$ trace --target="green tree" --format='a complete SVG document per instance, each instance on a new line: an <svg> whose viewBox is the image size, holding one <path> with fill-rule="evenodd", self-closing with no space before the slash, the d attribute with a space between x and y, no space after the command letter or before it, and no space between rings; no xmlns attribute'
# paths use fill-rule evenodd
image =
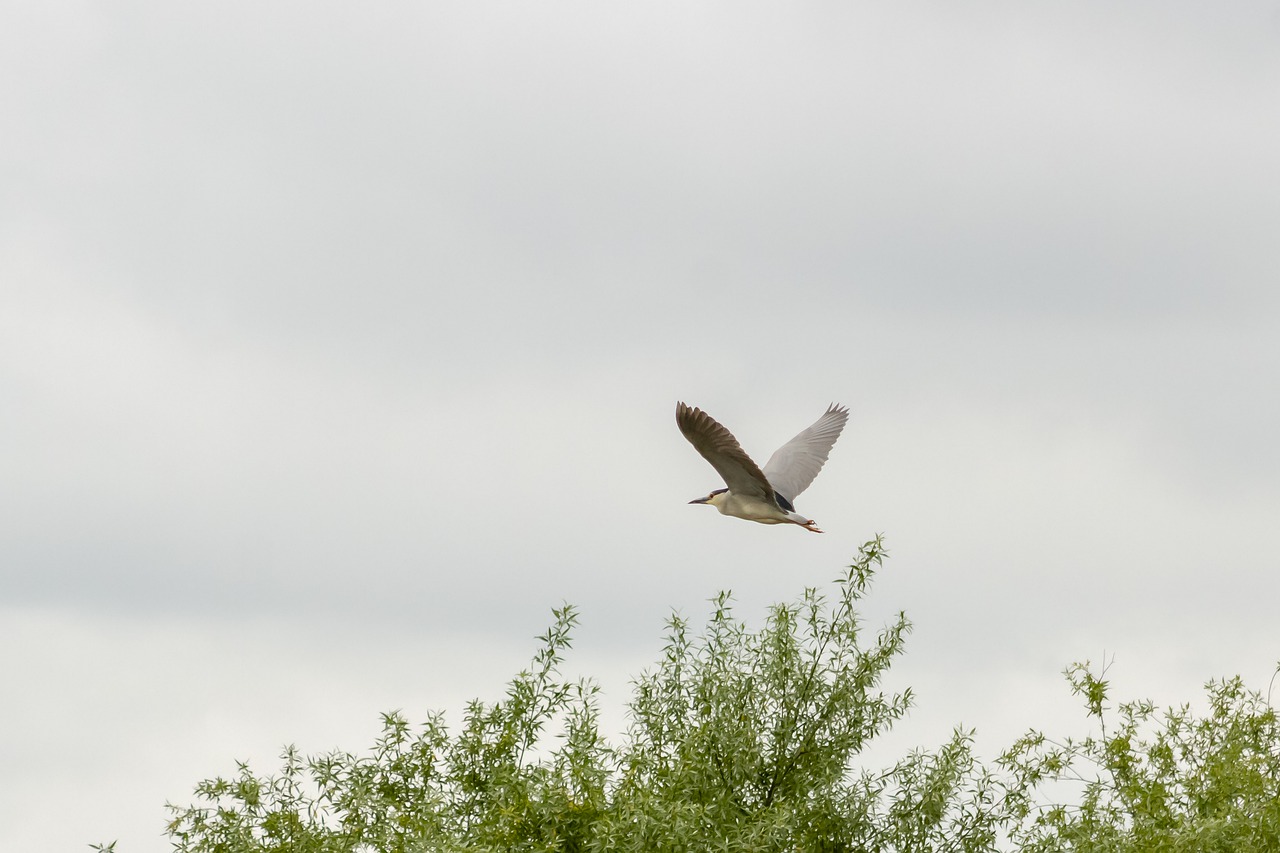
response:
<svg viewBox="0 0 1280 853"><path fill-rule="evenodd" d="M559 674L577 617L569 605L557 610L528 669L515 676L498 702L471 702L456 732L437 714L414 728L398 713L383 714L383 733L366 755L338 752L306 757L290 746L277 773L261 776L242 763L233 775L200 782L192 806L172 806L168 833L176 850L192 853L342 853L430 851L868 851L872 853L919 851L1280 851L1280 735L1273 707L1235 679L1209 683L1209 713L1197 718L1186 706L1159 714L1147 701L1121 704L1115 720L1106 706L1109 684L1081 664L1066 672L1100 734L1077 741L1054 741L1030 732L987 768L974 757L971 732L958 731L936 750L916 750L886 769L866 767L859 758L864 748L901 718L912 702L910 691L887 693L881 685L911 626L903 614L869 637L856 610L885 554L879 538L865 544L830 596L811 587L794 603L774 605L756 631L735 615L729 593L720 594L701 633L677 616L670 617L662 660L635 680L627 730L612 744L599 734L598 690L590 680L568 681ZM1053 801L1069 785L1069 803Z"/></svg>
<svg viewBox="0 0 1280 853"><path fill-rule="evenodd" d="M968 738L960 734L936 754L915 754L887 771L854 770L856 759L866 743L890 728L910 707L910 691L888 696L879 689L882 677L901 650L909 624L903 614L865 645L855 607L884 555L879 539L865 544L858 560L838 582L834 601L809 588L798 603L773 606L763 628L755 633L733 615L727 593L720 595L703 636L691 639L686 621L671 618L663 662L638 680L630 709L633 722L621 758L608 821L601 827L602 850L915 850L935 842L943 849L988 849L992 836L989 813L975 807L990 785L973 761Z"/></svg>
<svg viewBox="0 0 1280 853"><path fill-rule="evenodd" d="M1052 741L1033 731L1016 743L1000 760L1012 775L1019 796L1011 811L1011 839L1019 849L1029 851L1196 851L1280 851L1280 725L1274 708L1257 692L1247 690L1238 677L1206 684L1208 712L1198 717L1187 705L1158 712L1150 701L1124 702L1110 715L1105 667L1096 676L1086 663L1073 665L1065 672L1074 693L1084 697L1086 710L1099 732L1080 740ZM1038 803L1031 794L1045 783L1074 783L1081 793L1070 804Z"/></svg>
<svg viewBox="0 0 1280 853"><path fill-rule="evenodd" d="M685 619L671 617L662 662L638 679L629 708L632 724L616 747L599 735L597 688L589 681L567 682L558 674L577 616L570 606L557 610L530 668L514 677L501 701L469 704L460 731L451 734L438 714L414 730L399 713L384 714L382 735L368 756L339 752L305 758L290 746L276 775L259 776L242 763L234 776L201 782L193 806L172 806L168 833L176 849L193 853L248 853L252 851L587 850L845 850L990 849L998 819L990 801L991 778L972 758L968 736L961 733L936 753L915 753L888 770L855 769L856 757L868 741L887 730L909 707L911 693L885 694L879 685L910 627L903 614L865 645L856 608L885 552L878 538L865 545L830 599L808 588L798 602L773 606L763 627L754 632L734 615L728 593L719 596L704 633L694 638Z"/></svg>

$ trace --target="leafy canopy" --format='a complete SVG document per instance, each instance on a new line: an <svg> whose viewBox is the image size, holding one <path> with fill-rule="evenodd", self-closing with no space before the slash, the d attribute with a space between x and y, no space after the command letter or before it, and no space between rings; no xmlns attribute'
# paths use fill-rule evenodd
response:
<svg viewBox="0 0 1280 853"><path fill-rule="evenodd" d="M568 681L559 674L578 616L570 605L558 609L529 667L515 676L498 702L471 702L456 733L436 714L414 727L398 712L383 714L383 732L367 755L337 752L305 757L290 745L276 774L260 776L242 762L234 775L200 782L192 806L172 806L167 832L175 849L187 853L335 853L419 851L992 851L1280 850L1280 733L1273 708L1236 679L1208 684L1209 713L1196 718L1186 706L1159 714L1149 702L1122 703L1115 721L1107 709L1108 683L1081 664L1066 671L1099 733L1076 743L1029 732L988 767L972 753L972 732L958 731L935 751L915 750L888 768L872 769L858 762L863 748L902 718L912 702L911 690L889 693L880 687L911 626L903 614L872 636L864 632L856 608L886 554L879 537L865 544L830 596L810 587L793 603L774 605L757 631L736 616L729 593L718 595L704 630L695 634L679 615L669 618L662 660L635 680L627 729L615 743L600 735L598 687L589 680ZM1069 783L1080 791L1073 803L1057 804L1043 794Z"/></svg>

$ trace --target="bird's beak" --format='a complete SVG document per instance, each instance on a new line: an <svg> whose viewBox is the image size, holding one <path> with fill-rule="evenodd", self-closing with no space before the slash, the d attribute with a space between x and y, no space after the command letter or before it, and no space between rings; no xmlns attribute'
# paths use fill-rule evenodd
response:
<svg viewBox="0 0 1280 853"><path fill-rule="evenodd" d="M695 499L689 502L689 504L703 504L707 503L708 498L704 497L702 498Z"/></svg>

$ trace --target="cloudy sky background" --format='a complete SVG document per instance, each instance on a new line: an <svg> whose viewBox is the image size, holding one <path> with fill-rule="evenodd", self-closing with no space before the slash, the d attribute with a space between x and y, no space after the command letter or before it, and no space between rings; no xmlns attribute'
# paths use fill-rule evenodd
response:
<svg viewBox="0 0 1280 853"><path fill-rule="evenodd" d="M892 554L864 611L872 629L903 608L917 625L889 686L914 686L919 704L876 756L941 741L954 724L974 726L988 755L1029 726L1078 731L1081 717L1059 674L1070 661L1115 654L1117 694L1171 703L1196 698L1205 679L1238 673L1264 691L1280 654L1280 109L1280 3L1232 3L503 3L0 3L0 656L5 682L0 712L0 850L69 849L118 838L122 853L163 851L164 802L189 803L192 785L245 759L268 771L285 742L309 752L365 748L393 707L414 718L500 693L561 601L578 605L583 620L566 673L600 679L608 718L621 727L628 680L656 658L672 607L699 622L717 590L732 588L745 618L837 576L862 541L882 531ZM853 413L824 473L798 503L828 534L747 524L685 503L720 483L673 426L677 398L707 408L760 460L837 400Z"/></svg>

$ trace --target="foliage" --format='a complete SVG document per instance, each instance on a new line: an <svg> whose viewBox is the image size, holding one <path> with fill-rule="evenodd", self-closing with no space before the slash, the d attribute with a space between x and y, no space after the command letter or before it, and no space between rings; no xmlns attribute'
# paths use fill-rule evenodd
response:
<svg viewBox="0 0 1280 853"><path fill-rule="evenodd" d="M798 603L773 607L763 629L754 633L732 615L728 595L720 595L703 637L693 640L683 619L670 619L664 658L657 669L639 678L631 706L632 724L599 848L622 850L911 850L931 841L963 849L965 839L989 837L980 810L963 811L981 781L975 781L968 739L961 735L935 755L917 754L884 773L850 772L862 747L904 715L911 701L910 691L888 696L879 691L880 680L902 648L909 625L903 614L864 648L855 603L862 598L884 551L878 539L864 545L860 558L838 582L839 596L831 603L815 589L807 589Z"/></svg>
<svg viewBox="0 0 1280 853"><path fill-rule="evenodd" d="M1188 704L1160 712L1147 700L1119 704L1117 721L1109 719L1106 704L1110 687L1103 672L1096 676L1086 664L1075 664L1065 672L1074 693L1084 697L1087 711L1099 728L1099 735L1054 744L1035 731L1022 739L1001 758L1025 792L1046 782L1075 782L1083 789L1075 804L1036 805L1029 797L1021 797L1011 816L1018 823L1011 836L1026 851L1197 851L1280 851L1280 725L1274 708L1258 693L1246 690L1238 677L1206 684L1208 713L1196 717Z"/></svg>
<svg viewBox="0 0 1280 853"><path fill-rule="evenodd" d="M238 853L252 851L309 851L526 850L581 850L572 840L593 820L592 803L601 796L609 752L596 734L595 688L586 682L560 682L556 673L577 615L567 606L554 612L555 622L543 637L532 667L513 678L504 700L488 705L475 700L467 707L461 732L452 738L439 714L428 719L415 734L400 713L383 714L383 734L367 758L339 751L305 760L290 746L278 776L258 778L242 763L235 778L216 778L197 785L196 797L209 805L175 808L167 831L177 850L205 853ZM559 719L566 725L562 746L547 760L528 760L549 722Z"/></svg>
<svg viewBox="0 0 1280 853"><path fill-rule="evenodd" d="M1210 684L1210 714L1196 719L1186 707L1158 717L1149 702L1120 705L1118 728L1105 714L1108 683L1078 664L1067 675L1102 734L1058 744L1032 732L988 768L974 757L971 732L958 731L937 750L912 752L885 770L859 766L861 750L903 716L912 701L911 692L885 693L880 684L911 627L903 614L868 640L855 610L885 554L879 538L865 544L830 596L810 588L794 603L775 605L757 631L735 616L728 592L717 597L705 630L695 635L684 618L670 617L662 660L635 680L628 730L612 745L598 732L598 690L591 681L567 681L559 674L577 616L569 605L557 610L530 667L513 678L500 702L471 702L456 733L436 714L414 729L398 712L383 715L383 733L367 756L340 752L305 758L290 746L276 775L260 776L241 763L235 775L199 783L194 806L172 806L168 834L176 850L192 853L362 853L366 851L875 851L1280 850L1280 735L1272 708L1236 680ZM1068 779L1084 783L1081 795L1069 805L1043 801L1046 786L1058 791Z"/></svg>

